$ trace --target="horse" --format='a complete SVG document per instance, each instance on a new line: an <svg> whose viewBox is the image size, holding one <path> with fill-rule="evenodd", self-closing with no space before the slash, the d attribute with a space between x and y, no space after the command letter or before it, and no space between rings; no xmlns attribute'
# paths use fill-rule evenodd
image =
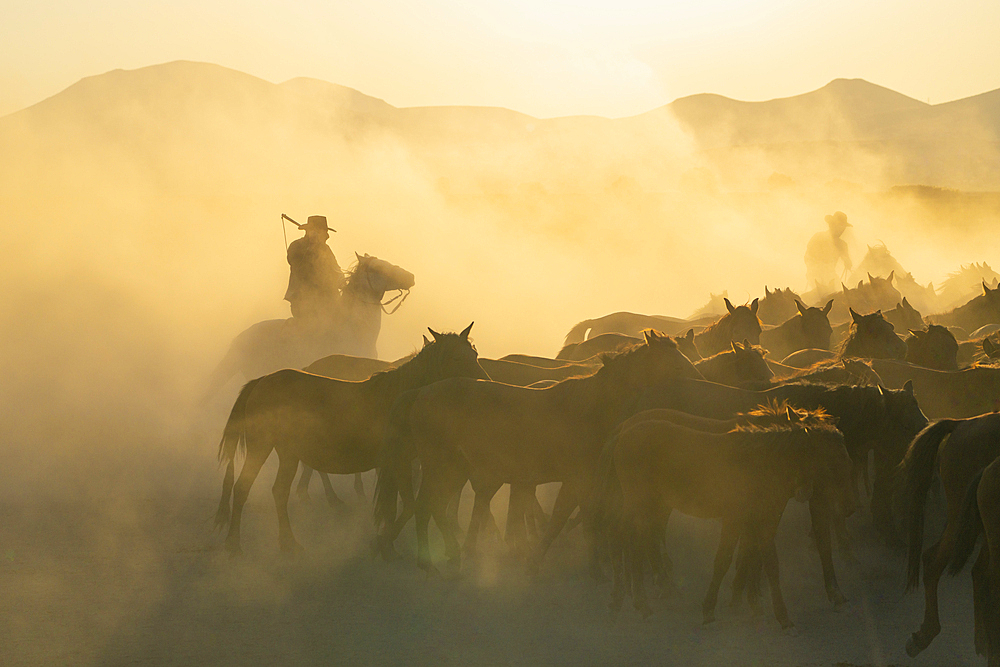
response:
<svg viewBox="0 0 1000 667"><path fill-rule="evenodd" d="M760 345L761 324L757 316L760 301L756 298L748 305L734 307L728 298L723 298L728 313L700 333L695 334L694 341L701 354L710 356L729 348L733 341L747 340L754 345Z"/></svg>
<svg viewBox="0 0 1000 667"><path fill-rule="evenodd" d="M641 332L646 329L653 329L672 335L679 333L685 327L690 325L688 321L672 317L653 315L646 315L627 312L616 312L599 318L583 320L572 327L564 339L564 347L575 343L579 343L605 333L615 333L637 337L641 336Z"/></svg>
<svg viewBox="0 0 1000 667"><path fill-rule="evenodd" d="M643 339L618 333L605 333L589 338L582 342L565 345L556 356L556 360L583 361L604 353L618 351L641 342Z"/></svg>
<svg viewBox="0 0 1000 667"><path fill-rule="evenodd" d="M603 452L605 487L621 489L621 543L612 560L616 568L611 607L616 612L624 596L622 564L626 562L636 608L646 617L651 613L646 601L642 567L653 552L672 509L701 518L721 518L724 525L716 555L713 576L703 606L704 623L713 621L719 586L730 565L737 541L742 536L745 548L755 547L763 551L765 570L769 578L775 615L784 629L792 626L780 590L774 534L788 500L816 484L836 493L845 508L852 512L850 460L841 435L822 413L812 413L804 419L785 405L785 422L737 424L729 433L705 432L653 417L625 427Z"/></svg>
<svg viewBox="0 0 1000 667"><path fill-rule="evenodd" d="M905 359L908 363L929 368L946 371L957 371L959 346L953 334L943 326L931 324L924 330L910 330L910 336L906 339L907 351Z"/></svg>
<svg viewBox="0 0 1000 667"><path fill-rule="evenodd" d="M703 318L723 316L730 307L725 304L728 303L728 291L725 290L718 294L710 293L710 298L706 304L692 313L688 320L693 321Z"/></svg>
<svg viewBox="0 0 1000 667"><path fill-rule="evenodd" d="M796 314L796 302L800 301L801 297L789 288L770 291L765 285L765 296L760 302L758 316L763 324L772 325L781 324Z"/></svg>
<svg viewBox="0 0 1000 667"><path fill-rule="evenodd" d="M392 404L403 393L443 379L458 377L488 379L479 364L476 349L468 339L472 324L459 334L431 332L434 341L424 340L424 346L413 359L399 367L379 373L362 382L346 382L290 369L281 370L251 381L241 391L234 405L219 446L219 458L227 467L216 523L219 527L230 524L225 546L232 556L240 553L240 526L242 511L253 482L273 449L279 454L279 467L272 491L278 516L279 542L282 551L302 550L292 533L287 511L287 500L299 461L321 472L348 474L369 471L379 465L383 450L383 436ZM239 479L233 484L235 457L241 448L246 455Z"/></svg>
<svg viewBox="0 0 1000 667"><path fill-rule="evenodd" d="M955 326L970 332L986 325L1000 323L1000 288L990 288L985 281L982 283L983 293L964 304L947 313L932 315L927 318L930 322L947 326Z"/></svg>
<svg viewBox="0 0 1000 667"><path fill-rule="evenodd" d="M872 369L870 361L859 359L844 358L844 359L820 362L804 369L796 369L795 373L776 381L777 384L797 382L821 383L831 385L837 385L846 384L850 385L873 386L883 385L882 378Z"/></svg>
<svg viewBox="0 0 1000 667"><path fill-rule="evenodd" d="M568 379L542 390L455 378L408 393L394 409L391 432L397 435L388 440L385 465L379 469L374 515L390 540L399 532L394 503L401 480L405 481L413 453L421 460L422 480L415 507L419 566L433 572L428 545L428 524L432 515L442 535L449 567L458 570L461 558L454 528L446 514L446 507L469 480L475 492L475 502L464 548L470 553L475 551L478 530L489 510L489 502L503 483L531 486L551 482L562 482L545 535L536 546L528 567L536 571L545 553L585 493L608 434L640 392L674 377L698 378L702 377L671 338L646 330L643 343L607 359L595 375Z"/></svg>
<svg viewBox="0 0 1000 667"><path fill-rule="evenodd" d="M870 362L873 369L882 379L885 387L898 388L910 381L920 399L921 407L929 418L967 418L1000 409L1000 368L988 366L975 366L958 371L942 371L916 366L902 361L874 359Z"/></svg>
<svg viewBox="0 0 1000 667"><path fill-rule="evenodd" d="M896 307L883 313L883 317L894 326L894 329L903 330L919 329L925 326L923 317L919 311L911 306L906 296L904 296L901 302L897 303Z"/></svg>
<svg viewBox="0 0 1000 667"><path fill-rule="evenodd" d="M329 320L314 324L293 319L260 321L237 335L210 380L210 393L215 393L237 374L248 380L284 368L301 368L320 358L336 353L363 357L378 358L376 346L384 307L382 300L387 291L398 290L402 296L414 285L414 275L384 260L367 255L357 255L357 264L348 276L336 309Z"/></svg>
<svg viewBox="0 0 1000 667"><path fill-rule="evenodd" d="M695 343L695 332L694 328L690 328L684 336L679 336L675 338L678 348L687 358L693 362L697 362L703 358Z"/></svg>
<svg viewBox="0 0 1000 667"><path fill-rule="evenodd" d="M871 492L871 508L879 529L891 535L894 530L891 514L891 498L894 485L896 468L912 439L928 422L916 400L912 383L905 383L902 389L886 389L880 386L830 386L798 383L780 385L765 391L750 391L702 381L674 380L642 395L635 405L635 412L655 408L671 408L710 418L727 419L740 412L745 412L770 401L786 401L798 407L811 410L822 408L837 420L837 428L844 434L847 450L855 464L855 476L860 479L868 466L869 452L874 452L874 475ZM831 561L821 558L828 587L834 578Z"/></svg>
<svg viewBox="0 0 1000 667"><path fill-rule="evenodd" d="M849 322L848 311L852 309L864 312L870 312L878 310L887 310L893 308L897 303L901 302L902 296L892 284L895 275L891 273L886 279L868 275L868 283L859 280L856 288L850 288L842 284L842 291L839 295L835 295L834 306L829 316L831 323Z"/></svg>
<svg viewBox="0 0 1000 667"><path fill-rule="evenodd" d="M982 282L996 289L1000 280L1000 274L996 273L987 262L959 266L959 270L952 272L942 284L939 293L939 303L943 307L939 310L951 310L972 298L976 296L975 291Z"/></svg>
<svg viewBox="0 0 1000 667"><path fill-rule="evenodd" d="M1000 359L1000 345L992 342L988 337L983 339L981 344L983 352L986 356L988 358L992 360L996 359Z"/></svg>
<svg viewBox="0 0 1000 667"><path fill-rule="evenodd" d="M774 375L764 358L765 350L759 346L753 346L746 340L743 344L732 342L730 350L720 352L713 356L696 361L694 365L706 380L732 386L744 386L755 387L762 384L768 384Z"/></svg>
<svg viewBox="0 0 1000 667"><path fill-rule="evenodd" d="M848 337L844 342L840 350L840 358L855 357L870 359L903 359L907 352L906 344L894 331L893 326L884 319L880 310L866 315L861 315L850 308L850 313L853 320Z"/></svg>
<svg viewBox="0 0 1000 667"><path fill-rule="evenodd" d="M829 349L832 330L828 316L833 304L832 298L823 308L805 306L802 302L796 299L793 303L798 312L775 328L762 330L760 336L761 344L779 360L798 350L811 349Z"/></svg>
<svg viewBox="0 0 1000 667"><path fill-rule="evenodd" d="M885 276L891 273L901 275L907 272L890 252L884 243L879 243L874 246L868 245L865 255L849 277L851 281L863 279L865 275Z"/></svg>
<svg viewBox="0 0 1000 667"><path fill-rule="evenodd" d="M967 490L975 476L1000 456L1000 414L991 413L968 419L944 419L933 422L914 438L900 467L906 510L908 542L907 592L919 585L922 564L925 599L924 617L920 628L906 641L906 652L912 658L927 648L940 631L937 590L940 577L953 557L961 521L961 511ZM924 519L926 499L935 473L940 477L947 506L947 519L941 538L927 549L923 550ZM978 582L974 576L974 589Z"/></svg>
<svg viewBox="0 0 1000 667"><path fill-rule="evenodd" d="M980 532L985 532L985 542L973 567L972 574L974 585L974 632L976 652L987 657L989 667L1000 667L1000 457L989 465L970 483L963 506L953 559L949 567L949 573L954 576L963 569L973 550Z"/></svg>

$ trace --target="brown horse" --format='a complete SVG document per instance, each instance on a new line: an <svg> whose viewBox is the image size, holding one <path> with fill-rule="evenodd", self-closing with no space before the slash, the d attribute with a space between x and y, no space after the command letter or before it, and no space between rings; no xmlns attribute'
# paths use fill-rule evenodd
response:
<svg viewBox="0 0 1000 667"><path fill-rule="evenodd" d="M893 326L884 319L880 310L866 315L861 315L850 308L850 314L853 320L848 337L841 347L840 354L841 358L854 357L870 359L901 359L905 357L907 351L906 344L894 331Z"/></svg>
<svg viewBox="0 0 1000 667"><path fill-rule="evenodd" d="M604 487L621 489L621 545L613 550L615 567L615 588L612 594L612 609L617 611L623 598L623 563L627 563L627 576L631 581L635 606L645 615L650 614L645 595L642 570L672 508L699 518L719 518L724 523L713 574L703 606L704 623L713 621L719 586L730 565L739 538L762 551L776 618L785 629L791 625L780 589L774 536L786 503L799 490L822 484L831 490L839 489L846 508L851 509L851 463L841 435L820 412L805 420L786 406L785 422L740 426L725 434L705 432L657 419L641 421L623 430L609 445L602 458L607 464Z"/></svg>
<svg viewBox="0 0 1000 667"><path fill-rule="evenodd" d="M647 330L644 343L611 358L592 376L568 379L546 389L530 389L489 382L453 378L407 394L394 410L392 432L397 435L387 442L386 464L380 469L376 495L376 521L385 525L390 538L398 534L395 501L400 482L406 479L412 454L420 458L422 480L415 508L419 566L432 570L428 545L428 525L431 515L443 535L449 566L459 569L460 555L454 527L446 514L446 507L469 479L475 492L475 503L466 541L466 550L475 552L477 532L489 510L490 501L503 483L531 486L551 482L562 482L548 527L531 560L535 569L587 490L605 440L637 394L670 378L702 378L671 338Z"/></svg>
<svg viewBox="0 0 1000 667"><path fill-rule="evenodd" d="M775 359L782 359L799 350L810 349L829 350L832 331L828 316L833 304L832 298L823 308L807 307L796 299L793 303L798 312L775 328L763 330L760 336L761 343Z"/></svg>
<svg viewBox="0 0 1000 667"><path fill-rule="evenodd" d="M909 330L910 336L906 339L907 351L905 359L908 363L929 368L946 371L957 371L959 346L952 332L943 326L931 324L923 330Z"/></svg>
<svg viewBox="0 0 1000 667"><path fill-rule="evenodd" d="M1000 455L1000 414L993 413L963 420L945 419L934 422L925 428L912 442L901 465L901 470L908 525L908 552L907 591L920 584L920 572L922 563L925 600L924 618L920 628L906 643L906 651L912 657L927 648L940 631L937 592L940 577L953 557L960 525L961 511L968 487L976 475ZM936 471L940 477L947 505L947 518L943 533L939 541L923 551L924 518L926 499Z"/></svg>
<svg viewBox="0 0 1000 667"><path fill-rule="evenodd" d="M765 285L765 296L760 302L758 316L762 323L768 325L777 325L783 323L796 314L796 302L801 300L801 297L789 288L770 291Z"/></svg>
<svg viewBox="0 0 1000 667"><path fill-rule="evenodd" d="M604 333L581 342L565 345L556 356L556 360L582 361L603 353L616 352L641 342L643 339L618 333Z"/></svg>
<svg viewBox="0 0 1000 667"><path fill-rule="evenodd" d="M233 408L220 443L219 460L228 464L216 520L217 526L230 525L225 547L233 555L240 553L240 526L242 510L254 480L272 451L277 451L279 458L278 473L272 490L278 516L279 542L283 551L302 549L292 534L287 511L288 496L299 461L320 472L351 474L373 469L381 460L385 427L393 403L403 393L446 378L488 378L478 363L477 352L469 340L471 325L459 334L431 332L433 337L413 359L398 368L379 373L364 382L347 382L287 369L253 380L243 388ZM247 453L238 481L233 486L234 464L238 448Z"/></svg>
<svg viewBox="0 0 1000 667"><path fill-rule="evenodd" d="M835 304L829 317L832 324L850 321L849 310L852 309L863 312L868 312L891 309L902 300L902 296L892 284L895 275L891 272L886 279L868 274L868 282L859 281L856 288L852 288L842 285L842 292L834 297Z"/></svg>
<svg viewBox="0 0 1000 667"><path fill-rule="evenodd" d="M1000 457L981 472L970 484L961 515L961 524L956 541L955 554L948 572L954 576L961 571L973 551L980 531L985 533L985 542L973 567L975 627L975 646L978 654L987 656L989 667L1000 667Z"/></svg>
<svg viewBox="0 0 1000 667"><path fill-rule="evenodd" d="M688 321L673 317L639 314L628 312L616 312L599 318L584 320L574 325L565 337L564 346L585 341L605 333L617 333L637 337L641 336L641 332L646 329L654 329L672 335L679 333L691 325Z"/></svg>
<svg viewBox="0 0 1000 667"><path fill-rule="evenodd" d="M732 386L743 386L755 388L761 385L767 385L774 375L764 358L765 350L759 346L754 346L745 340L743 344L732 341L730 349L693 363L706 380Z"/></svg>
<svg viewBox="0 0 1000 667"><path fill-rule="evenodd" d="M921 313L910 305L905 296L893 309L883 312L883 317L893 325L894 329L902 331L907 330L922 329L925 325Z"/></svg>
<svg viewBox="0 0 1000 667"><path fill-rule="evenodd" d="M755 298L749 306L745 305L734 307L727 297L723 300L728 311L726 315L700 333L695 335L695 344L702 355L710 356L729 348L732 342L747 340L754 345L760 345L761 324L757 316L759 301Z"/></svg>
<svg viewBox="0 0 1000 667"><path fill-rule="evenodd" d="M1000 288L990 288L984 280L982 284L983 294L974 298L967 303L947 313L929 316L927 319L937 324L960 327L966 331L971 332L986 325L1000 323Z"/></svg>
<svg viewBox="0 0 1000 667"><path fill-rule="evenodd" d="M976 366L958 371L941 371L925 368L900 361L877 359L870 362L873 369L882 379L885 387L900 388L907 382L911 382L922 409L929 418L968 418L1000 409L1000 368L989 366Z"/></svg>

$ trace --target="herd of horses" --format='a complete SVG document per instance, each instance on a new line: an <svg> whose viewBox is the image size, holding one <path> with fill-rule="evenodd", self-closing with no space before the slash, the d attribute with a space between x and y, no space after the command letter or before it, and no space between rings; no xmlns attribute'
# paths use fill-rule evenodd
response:
<svg viewBox="0 0 1000 667"><path fill-rule="evenodd" d="M282 551L299 551L287 510L298 467L322 472L328 497L339 502L325 474L357 474L378 469L373 512L378 531L372 547L387 560L396 557L394 544L406 523L415 520L418 567L437 573L428 540L432 517L444 543L445 569L459 572L463 558L475 558L481 533L497 531L490 503L503 484L511 485L504 538L532 572L542 567L547 550L568 525L579 523L587 533L592 575L612 578L611 609L616 615L629 595L637 611L648 616L647 573L663 592L672 590L672 563L664 539L671 512L721 521L722 531L703 605L703 622L712 622L723 578L736 562L732 596L758 606L762 576L768 581L774 616L784 629L793 625L781 592L775 533L790 498L807 503L827 596L837 607L847 601L836 578L832 542L849 554L853 543L845 521L866 494L872 524L888 544L907 549L907 588L924 585L925 620L905 645L911 657L926 648L941 630L936 589L946 568L957 574L971 556L980 534L986 537L972 568L976 650L1000 666L1000 413L1000 368L990 365L1000 352L1000 290L982 280L982 294L947 312L923 317L896 288L893 274L808 301L788 290L765 290L765 296L736 307L725 297L725 314L687 319L620 312L578 323L554 358L515 354L498 359L482 359L470 339L472 324L459 333L430 332L419 352L392 363L370 355L335 354L254 377L242 387L225 427L218 454L226 470L216 521L227 528L226 549L239 555L241 516L251 487L272 450L279 456L273 491ZM923 548L927 498L938 479L947 505L944 532L932 546ZM458 500L469 483L475 500L464 535L458 524ZM535 498L537 485L561 483L550 515ZM237 479L234 469L238 454L245 458ZM308 478L304 471L299 493L307 493Z"/></svg>

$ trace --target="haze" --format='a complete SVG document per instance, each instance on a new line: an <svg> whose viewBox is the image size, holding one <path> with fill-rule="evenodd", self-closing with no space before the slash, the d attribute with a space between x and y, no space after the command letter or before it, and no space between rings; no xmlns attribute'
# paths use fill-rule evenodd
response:
<svg viewBox="0 0 1000 667"><path fill-rule="evenodd" d="M366 252L412 271L417 283L400 311L383 319L378 356L395 361L420 346L427 327L458 332L474 320L473 337L482 357L521 353L553 356L575 322L620 310L685 317L722 291L738 304L763 295L765 286L805 290L804 245L838 209L854 224L847 237L856 264L869 244L884 243L920 284L939 283L962 265L984 261L1000 269L996 240L1000 205L1000 5L968 2L942 11L931 3L700 3L677 10L661 3L458 3L349 5L181 2L152 9L140 3L18 2L6 4L0 26L0 393L0 555L12 614L0 617L0 636L13 638L13 664L158 662L191 646L191 662L278 662L326 631L328 617L313 612L347 590L359 600L386 574L367 560L371 516L358 513L347 528L314 503L312 529L295 527L316 559L291 571L275 569L269 470L254 487L248 544L263 556L239 571L211 560L220 540L209 529L221 478L215 457L219 434L243 377L208 395L208 378L237 334L260 320L288 317L285 238L279 216L326 215L334 229L329 244L344 267ZM289 631L271 652L206 656L199 652L233 627L226 615L192 616L230 603L257 618L304 617L307 637ZM440 664L431 644L450 624L407 578L416 608L396 607L420 622L403 639L427 649L415 663ZM629 650L632 635L608 644L587 629L603 622L601 603L569 598L588 615L562 641L600 651ZM504 614L540 629L522 609L531 587L526 583L496 594ZM753 634L770 665L808 662L811 638L794 646L794 657ZM867 626L854 662L885 662L877 633ZM320 658L357 664L368 657L362 641ZM337 601L345 632L378 625ZM503 580L494 568L466 585L496 591ZM513 629L496 635L496 647L521 646ZM403 603L383 586L377 610ZM694 551L678 558L695 569L707 556ZM860 628L853 612L838 627Z"/></svg>
<svg viewBox="0 0 1000 667"><path fill-rule="evenodd" d="M294 3L175 2L168 6L122 2L34 2L6 1L0 36L0 115L26 107L89 75L117 68L129 69L180 59L214 62L276 82L304 75L346 85L400 106L459 105L502 106L540 117L588 114L617 117L640 113L686 95L711 92L739 99L764 100L812 90L837 77L863 78L923 101L943 102L998 88L1000 6L988 0L952 2L945 13L937 3L892 0L875 4L853 0L841 3L716 0L698 3L661 3L632 0L617 3L517 2L499 3L436 1L418 5L381 1L365 4L309 2Z"/></svg>

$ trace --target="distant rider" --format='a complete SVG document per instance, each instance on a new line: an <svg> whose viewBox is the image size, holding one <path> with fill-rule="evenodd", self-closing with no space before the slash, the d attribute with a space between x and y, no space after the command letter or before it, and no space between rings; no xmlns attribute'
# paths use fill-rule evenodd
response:
<svg viewBox="0 0 1000 667"><path fill-rule="evenodd" d="M329 318L335 309L345 278L335 257L327 242L330 230L325 216L316 215L308 217L307 223L300 228L305 230L305 236L291 243L287 250L287 260L290 266L290 276L284 299L290 302L292 317L313 322L323 318Z"/></svg>
<svg viewBox="0 0 1000 667"><path fill-rule="evenodd" d="M807 285L811 286L817 283L821 285L835 285L842 275L850 271L853 265L846 242L841 238L847 227L853 227L847 220L847 215L838 210L835 214L824 216L829 231L816 233L808 242L805 255ZM843 269L838 274L837 267L838 262L842 263Z"/></svg>

